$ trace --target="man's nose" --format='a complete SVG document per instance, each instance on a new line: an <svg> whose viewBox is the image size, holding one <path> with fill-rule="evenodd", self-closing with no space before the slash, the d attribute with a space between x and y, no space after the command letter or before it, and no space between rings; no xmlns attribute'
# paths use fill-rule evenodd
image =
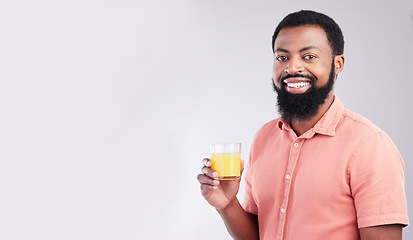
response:
<svg viewBox="0 0 413 240"><path fill-rule="evenodd" d="M289 63L286 69L286 72L290 73L288 74L292 74L301 73L304 69L301 59L297 57L293 57L295 58L291 58Z"/></svg>

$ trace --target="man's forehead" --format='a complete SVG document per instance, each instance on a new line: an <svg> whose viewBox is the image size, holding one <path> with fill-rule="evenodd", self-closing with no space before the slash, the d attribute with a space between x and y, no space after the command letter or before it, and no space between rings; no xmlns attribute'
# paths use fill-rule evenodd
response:
<svg viewBox="0 0 413 240"><path fill-rule="evenodd" d="M282 29L278 35L274 43L274 49L281 49L292 48L300 50L304 48L313 49L317 48L320 49L329 46L327 36L325 32L321 27L313 25L304 25L306 26L288 27Z"/></svg>

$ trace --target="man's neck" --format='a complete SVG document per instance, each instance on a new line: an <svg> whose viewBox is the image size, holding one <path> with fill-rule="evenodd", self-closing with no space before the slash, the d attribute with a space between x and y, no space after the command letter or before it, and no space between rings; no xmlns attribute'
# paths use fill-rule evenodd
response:
<svg viewBox="0 0 413 240"><path fill-rule="evenodd" d="M320 106L316 115L307 120L293 119L291 120L290 124L292 129L293 129L297 136L300 136L312 128L313 128L316 123L320 120L330 107L332 104L334 100L334 95L333 91L331 91L323 104Z"/></svg>

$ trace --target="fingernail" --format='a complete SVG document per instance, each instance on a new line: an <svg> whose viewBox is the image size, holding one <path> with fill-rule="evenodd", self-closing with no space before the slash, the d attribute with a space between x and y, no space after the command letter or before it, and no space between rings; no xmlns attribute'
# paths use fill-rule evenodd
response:
<svg viewBox="0 0 413 240"><path fill-rule="evenodd" d="M213 186L212 189L214 190L218 188L217 186Z"/></svg>
<svg viewBox="0 0 413 240"><path fill-rule="evenodd" d="M216 178L220 175L216 172L214 172L213 175L214 178Z"/></svg>
<svg viewBox="0 0 413 240"><path fill-rule="evenodd" d="M219 181L218 180L214 180L213 183L215 185L219 185Z"/></svg>

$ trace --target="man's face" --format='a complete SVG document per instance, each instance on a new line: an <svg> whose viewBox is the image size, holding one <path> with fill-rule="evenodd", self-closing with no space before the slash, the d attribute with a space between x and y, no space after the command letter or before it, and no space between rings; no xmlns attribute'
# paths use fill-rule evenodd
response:
<svg viewBox="0 0 413 240"><path fill-rule="evenodd" d="M327 37L323 29L317 26L301 26L285 28L281 30L274 44L275 53L274 58L273 80L274 88L278 94L277 98L278 102L279 111L286 120L293 118L297 120L307 120L317 114L319 107L324 103L326 98L333 95L329 95L333 87L336 73L335 68L335 64L331 48L328 42Z"/></svg>

